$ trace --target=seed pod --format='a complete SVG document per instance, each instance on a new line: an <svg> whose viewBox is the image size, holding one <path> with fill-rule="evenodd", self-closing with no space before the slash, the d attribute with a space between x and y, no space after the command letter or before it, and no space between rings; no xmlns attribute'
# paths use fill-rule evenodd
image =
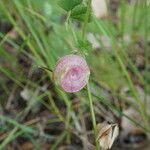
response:
<svg viewBox="0 0 150 150"><path fill-rule="evenodd" d="M107 3L107 1L105 0L92 0L92 8L94 15L98 18L104 18L108 16Z"/></svg>
<svg viewBox="0 0 150 150"><path fill-rule="evenodd" d="M77 92L79 91L87 84L90 73L89 67L88 66L84 58L78 55L76 55L70 54L72 55L67 55L63 57L57 62L54 72L54 79L57 84L60 85L63 90L70 93Z"/></svg>
<svg viewBox="0 0 150 150"><path fill-rule="evenodd" d="M113 143L114 143L114 141L118 135L119 133L119 129L117 124L111 124L101 123L97 125L97 131L99 132L98 135L97 140L98 140L101 147L105 149L109 149L111 148Z"/></svg>

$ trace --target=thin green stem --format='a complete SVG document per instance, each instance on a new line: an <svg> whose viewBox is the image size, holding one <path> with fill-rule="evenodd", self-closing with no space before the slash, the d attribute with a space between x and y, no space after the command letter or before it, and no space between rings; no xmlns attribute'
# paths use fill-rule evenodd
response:
<svg viewBox="0 0 150 150"><path fill-rule="evenodd" d="M5 139L0 145L0 149L3 150L1 149L5 148L6 145L12 140L13 140L13 137L16 132L17 132L18 128L19 127L15 127L9 134Z"/></svg>
<svg viewBox="0 0 150 150"><path fill-rule="evenodd" d="M121 20L120 24L120 28L121 40L121 41L124 46L124 39L123 41L124 36L125 22L126 12L126 8L125 1L123 0L121 0L121 15L120 20Z"/></svg>
<svg viewBox="0 0 150 150"><path fill-rule="evenodd" d="M88 94L89 102L91 114L93 127L94 131L94 137L95 135L94 139L95 137L96 150L99 150L99 145L96 139L97 136L96 121L94 110L93 102L91 93L89 81L87 85L87 90ZM83 23L82 37L84 43L85 41L86 35L86 31L87 25L91 11L91 0L88 0L87 12L85 18L84 25Z"/></svg>
<svg viewBox="0 0 150 150"><path fill-rule="evenodd" d="M90 86L89 82L88 81L87 88L88 95L90 108L91 113L92 121L94 132L95 138L96 150L100 149L99 148L99 146L96 140L97 134L96 124L96 120L94 111L94 107L91 93Z"/></svg>
<svg viewBox="0 0 150 150"><path fill-rule="evenodd" d="M69 11L67 15L67 16L65 23L67 32L69 28L69 21L71 13L71 11Z"/></svg>
<svg viewBox="0 0 150 150"><path fill-rule="evenodd" d="M67 17L65 24L66 24L66 29L68 33L69 30L69 28L71 32L75 43L76 45L78 42L78 40L75 32L72 26L72 22L70 18L71 12L72 11L69 11Z"/></svg>
<svg viewBox="0 0 150 150"><path fill-rule="evenodd" d="M85 21L84 21L82 35L83 41L85 41L86 29L89 18L91 11L91 0L88 1L87 12L85 17Z"/></svg>
<svg viewBox="0 0 150 150"><path fill-rule="evenodd" d="M134 8L132 18L132 35L135 30L136 26L136 15L138 7L138 1L134 4Z"/></svg>
<svg viewBox="0 0 150 150"><path fill-rule="evenodd" d="M148 75L148 56L149 58L147 43L148 45L147 41L148 37L148 11L147 0L145 0L144 3L144 8L145 20L145 24L144 22L145 26L145 44L144 42L145 48L144 47L145 56L145 79L147 79ZM144 99L145 109L146 111L147 103L147 99L148 87L147 82L145 82L144 89L145 94Z"/></svg>
<svg viewBox="0 0 150 150"><path fill-rule="evenodd" d="M78 43L78 41L77 36L74 30L75 29L71 27L70 29L72 33L76 46ZM69 19L69 24L72 25L72 21L70 20Z"/></svg>

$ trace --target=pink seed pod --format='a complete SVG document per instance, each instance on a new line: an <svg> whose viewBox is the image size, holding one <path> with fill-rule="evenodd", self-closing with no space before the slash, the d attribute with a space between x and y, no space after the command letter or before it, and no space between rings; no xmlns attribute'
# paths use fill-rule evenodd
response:
<svg viewBox="0 0 150 150"><path fill-rule="evenodd" d="M90 72L90 70L84 58L78 55L76 55L70 54L72 55L67 55L63 57L57 62L54 72L54 79L58 85L60 85L63 90L70 93L77 92L81 90L87 83L89 78Z"/></svg>

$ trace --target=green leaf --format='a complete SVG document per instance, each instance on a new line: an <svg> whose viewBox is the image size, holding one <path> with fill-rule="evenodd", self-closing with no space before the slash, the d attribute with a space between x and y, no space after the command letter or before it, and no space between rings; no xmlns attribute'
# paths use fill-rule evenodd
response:
<svg viewBox="0 0 150 150"><path fill-rule="evenodd" d="M71 16L69 16L73 19L77 19L79 21L85 21L85 20L87 16L87 6L83 5L85 4L81 4L77 6L71 10ZM91 13L88 18L88 22L90 22L91 18Z"/></svg>
<svg viewBox="0 0 150 150"><path fill-rule="evenodd" d="M86 14L87 10L87 7L85 5L81 4L72 9L71 13L71 17L74 17L80 15Z"/></svg>
<svg viewBox="0 0 150 150"><path fill-rule="evenodd" d="M72 10L73 8L82 3L82 0L59 0L58 3L59 6L65 10L68 11Z"/></svg>
<svg viewBox="0 0 150 150"><path fill-rule="evenodd" d="M84 22L86 18L86 14L81 14L83 15L79 15L73 16L70 18L75 19L79 21L83 21ZM88 22L92 21L91 20L91 14L88 18Z"/></svg>
<svg viewBox="0 0 150 150"><path fill-rule="evenodd" d="M79 39L77 47L83 51L86 52L90 51L92 48L92 44L88 41L87 40L83 42L84 41L80 40Z"/></svg>

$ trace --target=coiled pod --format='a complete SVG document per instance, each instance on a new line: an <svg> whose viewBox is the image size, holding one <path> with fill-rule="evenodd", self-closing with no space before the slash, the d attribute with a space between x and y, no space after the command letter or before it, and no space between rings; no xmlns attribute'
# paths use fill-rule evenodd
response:
<svg viewBox="0 0 150 150"><path fill-rule="evenodd" d="M90 72L90 70L84 58L78 55L76 55L70 54L72 55L67 55L58 60L58 61L55 68L54 73L54 79L58 85L60 85L63 90L70 93L77 92L81 90L87 83L89 78Z"/></svg>

